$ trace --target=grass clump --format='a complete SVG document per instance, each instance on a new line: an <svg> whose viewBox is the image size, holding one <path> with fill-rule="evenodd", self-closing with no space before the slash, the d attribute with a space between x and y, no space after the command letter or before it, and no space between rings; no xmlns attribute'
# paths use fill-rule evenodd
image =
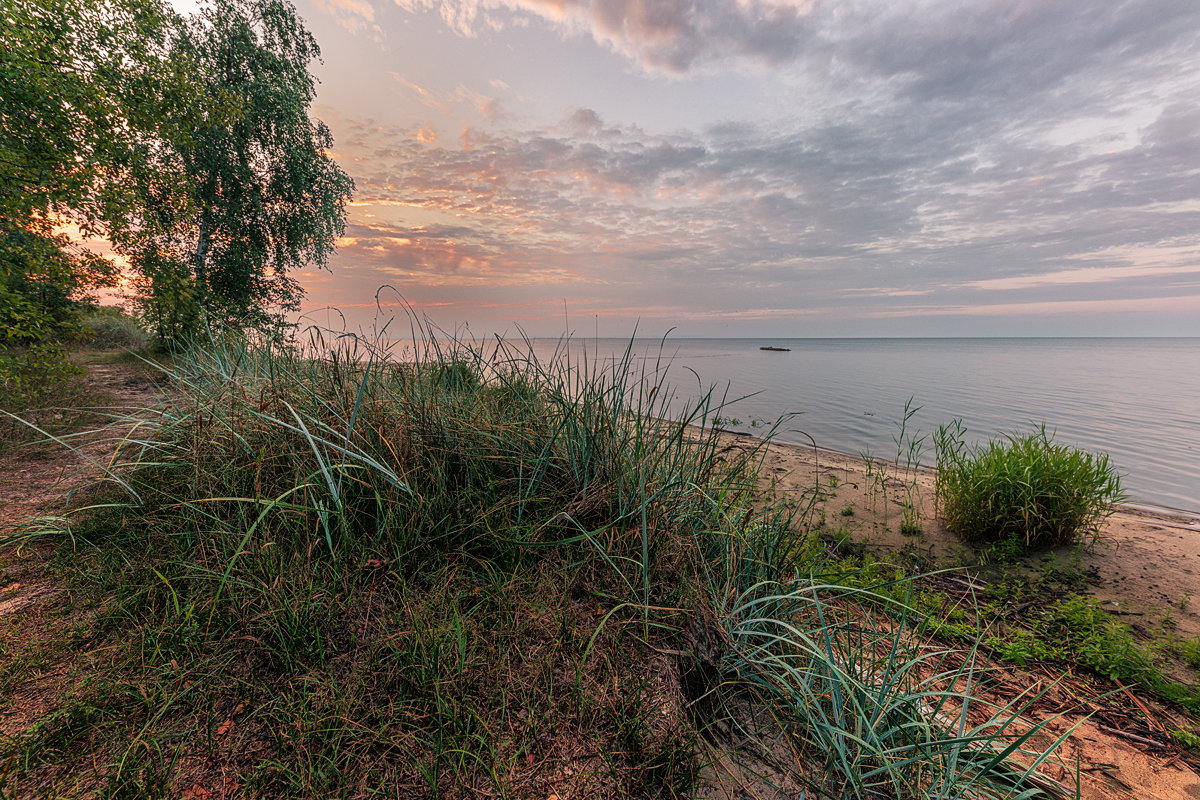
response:
<svg viewBox="0 0 1200 800"><path fill-rule="evenodd" d="M751 760L744 773L825 798L1030 797L1042 750L1015 767L1008 759L1044 727L1013 725L1032 699L991 707L971 694L981 675L972 652L930 652L913 637L903 582L893 571L831 575L801 510L756 505L757 453L723 447L715 423L724 401L710 390L687 402L673 395L659 363L626 352L613 359L576 358L565 343L546 361L526 342L479 345L430 336L398 361L361 339L313 340L308 349L223 337L175 356L157 415L136 417L106 464L110 493L61 531L78 597L93 597L94 616L85 639L99 654L76 690L32 727L0 743L10 787L67 795L173 795L236 773L239 794L261 797L361 796L365 786L413 797L542 797L565 790L594 797L686 797L718 774L710 766Z"/></svg>
<svg viewBox="0 0 1200 800"><path fill-rule="evenodd" d="M98 307L81 317L79 337L88 347L100 350L125 349L135 351L145 349L149 343L149 336L135 318L115 307Z"/></svg>
<svg viewBox="0 0 1200 800"><path fill-rule="evenodd" d="M940 428L935 436L937 459L936 489L946 525L965 540L977 542L1019 541L1025 548L1051 547L1074 543L1087 535L1097 533L1099 526L1125 497L1119 479L1106 454L1094 454L1055 443L1044 425L1028 435L1015 433L974 448L965 445L966 430L958 420Z"/></svg>

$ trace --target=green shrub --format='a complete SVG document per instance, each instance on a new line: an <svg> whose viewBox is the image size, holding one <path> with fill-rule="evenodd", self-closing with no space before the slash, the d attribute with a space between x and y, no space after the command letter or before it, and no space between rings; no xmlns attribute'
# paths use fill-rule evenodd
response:
<svg viewBox="0 0 1200 800"><path fill-rule="evenodd" d="M0 408L18 411L42 402L60 389L64 383L82 374L83 370L69 360L66 349L62 345L52 342L42 342L26 347L0 348Z"/></svg>
<svg viewBox="0 0 1200 800"><path fill-rule="evenodd" d="M937 457L937 492L945 522L959 536L969 541L998 542L1014 538L1028 547L1043 547L1074 543L1087 533L1095 534L1102 523L1125 497L1117 474L1105 454L1095 454L1054 443L1044 425L1031 434L1013 434L971 449L964 443L966 430L957 419L951 425L940 427L935 438Z"/></svg>

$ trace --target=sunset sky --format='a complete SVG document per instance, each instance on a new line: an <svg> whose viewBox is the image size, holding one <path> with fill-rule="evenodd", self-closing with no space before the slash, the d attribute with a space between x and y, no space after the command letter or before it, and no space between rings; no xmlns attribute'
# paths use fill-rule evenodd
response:
<svg viewBox="0 0 1200 800"><path fill-rule="evenodd" d="M334 131L336 159L358 184L345 235L327 273L303 272L309 308L339 307L355 327L370 325L379 286L391 312L399 296L447 327L466 322L478 335L522 326L533 335L557 335L567 326L590 335L660 334L672 326L680 336L1046 335L1200 335L1200 2L1193 0L470 0L298 0L298 8L324 51L315 113Z"/></svg>

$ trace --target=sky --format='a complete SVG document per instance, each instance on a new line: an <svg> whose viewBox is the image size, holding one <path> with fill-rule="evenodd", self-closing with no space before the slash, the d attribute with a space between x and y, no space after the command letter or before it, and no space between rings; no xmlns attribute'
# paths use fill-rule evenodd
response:
<svg viewBox="0 0 1200 800"><path fill-rule="evenodd" d="M775 337L852 336L1200 335L1200 1L1179 0L296 0L298 9L323 49L314 114L332 128L335 157L358 186L329 272L298 272L313 319L324 324L338 307L352 328L368 328L381 306L387 318L406 303L446 328L465 325L476 334L522 329L531 334L646 335Z"/></svg>

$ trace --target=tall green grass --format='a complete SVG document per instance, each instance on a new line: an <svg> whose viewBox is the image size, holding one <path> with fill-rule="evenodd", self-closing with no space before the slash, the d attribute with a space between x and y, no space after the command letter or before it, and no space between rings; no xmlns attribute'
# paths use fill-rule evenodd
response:
<svg viewBox="0 0 1200 800"><path fill-rule="evenodd" d="M937 491L943 516L949 528L967 540L989 542L1015 540L1030 548L1071 544L1090 534L1096 534L1100 525L1125 497L1118 475L1105 454L1094 454L1054 442L1044 425L1030 434L1013 434L971 449L965 442L966 431L958 420L940 428L934 438L937 455Z"/></svg>
<svg viewBox="0 0 1200 800"><path fill-rule="evenodd" d="M430 337L408 362L396 363L357 337L314 341L310 351L221 340L176 359L169 375L180 398L163 412L153 436L144 438L129 484L140 500L154 505L154 498L191 522L185 536L212 539L215 531L232 528L253 540L269 536L317 538L331 554L366 542L383 544L400 563L418 567L424 559L461 549L496 558L514 557L522 548L568 541L592 547L631 569L630 579L643 585L659 538L649 534L683 524L702 525L697 490L724 475L748 482L747 458L729 465L717 457L718 439L707 422L721 402L709 390L671 419L671 392L662 381L653 383L629 350L612 363L575 363L565 348L546 365L533 356L530 343L498 342L486 350ZM191 496L178 503L181 481Z"/></svg>
<svg viewBox="0 0 1200 800"><path fill-rule="evenodd" d="M89 581L109 596L97 627L122 655L83 697L7 748L30 776L100 747L101 779L127 793L171 783L178 753L199 742L218 749L239 715L245 787L256 796L350 796L362 785L403 787L416 795L464 796L481 787L498 796L524 796L537 782L524 767L570 746L582 781L612 795L689 796L710 762L735 745L817 797L1025 797L1035 795L1036 752L1019 769L1008 762L1040 728L1013 724L1030 699L992 709L972 696L978 677L971 654L924 651L910 634L904 603L820 580L822 556L803 509L764 508L756 495L759 452L726 447L713 423L728 398L709 388L687 399L671 391L664 362L638 358L632 343L612 360L577 355L568 341L542 361L528 341L467 342L416 326L416 349L399 359L363 339L315 332L305 348L219 336L177 355L166 370L168 399L153 418L138 417L106 471L114 493L69 529L74 540L95 547ZM146 701L131 718L113 701L134 690Z"/></svg>
<svg viewBox="0 0 1200 800"><path fill-rule="evenodd" d="M149 336L133 317L114 307L99 307L84 315L80 321L79 337L88 347L101 350L122 349L135 351L145 349L149 343Z"/></svg>

